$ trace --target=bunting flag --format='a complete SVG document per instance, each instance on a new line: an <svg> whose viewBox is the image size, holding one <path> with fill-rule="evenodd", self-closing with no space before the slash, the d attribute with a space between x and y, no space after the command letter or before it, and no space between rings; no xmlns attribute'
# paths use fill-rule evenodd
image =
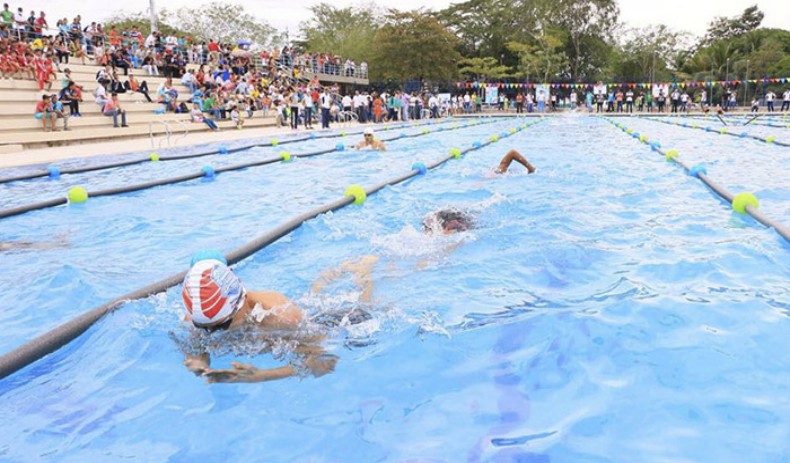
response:
<svg viewBox="0 0 790 463"><path fill-rule="evenodd" d="M624 88L649 88L653 85L668 86L672 88L689 88L719 86L726 86L746 84L758 84L779 83L784 84L790 81L790 77L773 77L769 78L765 78L742 80L696 81L662 82L649 83L639 82L599 82L595 83L583 82L576 82L570 83L566 82L541 84L520 82L516 83L465 81L456 83L456 88L479 88L492 87L510 89L533 89L538 85L548 85L552 88L575 89L591 89L597 85L603 85Z"/></svg>

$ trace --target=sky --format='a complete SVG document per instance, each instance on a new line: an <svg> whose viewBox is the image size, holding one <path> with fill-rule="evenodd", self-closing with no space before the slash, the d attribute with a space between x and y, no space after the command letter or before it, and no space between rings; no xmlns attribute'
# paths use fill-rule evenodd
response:
<svg viewBox="0 0 790 463"><path fill-rule="evenodd" d="M662 0L652 3L644 0L619 0L621 19L629 27L639 28L654 24L665 24L679 31L686 31L698 36L703 36L709 22L716 16L736 16L746 8L756 3L766 16L762 26L790 29L790 0ZM309 18L308 7L320 0L246 0L229 0L230 3L243 3L249 11L282 31L289 30L291 38L297 34L300 22ZM45 11L53 26L58 17L72 18L75 14L81 14L84 20L101 22L118 10L117 4L103 0L82 0L78 3L59 0L27 0L23 2L9 0L12 9L22 5L27 15L29 8ZM458 1L448 0L375 0L379 6L395 5L400 9L410 9L423 7L438 10ZM208 2L210 0L155 0L157 9L165 8L173 10L183 6L193 6ZM124 11L137 12L148 10L149 0L127 0L122 3ZM360 4L360 0L323 0L340 7Z"/></svg>

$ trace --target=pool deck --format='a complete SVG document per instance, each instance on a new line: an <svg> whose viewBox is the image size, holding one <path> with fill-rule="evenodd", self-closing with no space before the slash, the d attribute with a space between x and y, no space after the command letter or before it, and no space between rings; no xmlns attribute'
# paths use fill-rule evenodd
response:
<svg viewBox="0 0 790 463"><path fill-rule="evenodd" d="M0 168L16 167L30 165L45 164L67 159L139 152L148 150L153 151L169 149L217 142L311 133L320 133L321 130L305 130L301 128L296 132L287 127L278 128L274 127L263 127L238 130L227 130L219 132L200 131L189 133L185 139L174 133L171 138L173 144L170 148L166 147L166 136L153 137L155 148L152 148L151 139L137 139L65 146L26 150L22 152L0 154ZM334 128L340 127L335 124ZM160 149L160 142L163 142Z"/></svg>

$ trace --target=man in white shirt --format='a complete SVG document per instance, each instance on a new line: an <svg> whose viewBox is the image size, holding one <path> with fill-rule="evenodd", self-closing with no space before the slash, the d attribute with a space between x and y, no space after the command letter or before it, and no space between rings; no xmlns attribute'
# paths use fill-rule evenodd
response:
<svg viewBox="0 0 790 463"><path fill-rule="evenodd" d="M330 127L329 123L330 115L330 111L332 104L332 97L329 93L328 87L325 87L323 92L320 96L321 115L322 123L322 128L327 129Z"/></svg>
<svg viewBox="0 0 790 463"><path fill-rule="evenodd" d="M436 96L435 95L431 95L428 101L428 105L431 113L431 118L438 119L439 117L439 102Z"/></svg>
<svg viewBox="0 0 790 463"><path fill-rule="evenodd" d="M106 88L100 83L94 93L95 95L95 102L103 109L105 105L109 100L107 97Z"/></svg>
<svg viewBox="0 0 790 463"><path fill-rule="evenodd" d="M350 112L352 111L352 98L348 95L344 95L342 98L342 103L343 111Z"/></svg>
<svg viewBox="0 0 790 463"><path fill-rule="evenodd" d="M781 108L781 112L782 111L790 110L790 89L787 89L783 94L783 103Z"/></svg>
<svg viewBox="0 0 790 463"><path fill-rule="evenodd" d="M466 113L470 113L471 111L471 98L469 94L470 93L466 93L463 98L464 108L464 112Z"/></svg>
<svg viewBox="0 0 790 463"><path fill-rule="evenodd" d="M20 6L14 16L14 30L18 38L21 40L25 38L25 29L27 25L27 19L24 13L22 8Z"/></svg>
<svg viewBox="0 0 790 463"><path fill-rule="evenodd" d="M767 94L766 92L765 99L768 113L769 112L774 112L774 101L776 97L775 93L769 90Z"/></svg>

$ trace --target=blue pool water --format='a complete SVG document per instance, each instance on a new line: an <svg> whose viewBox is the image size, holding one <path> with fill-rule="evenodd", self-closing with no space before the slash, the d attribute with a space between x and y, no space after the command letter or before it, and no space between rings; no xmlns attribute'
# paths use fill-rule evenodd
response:
<svg viewBox="0 0 790 463"><path fill-rule="evenodd" d="M178 340L189 337L181 317L180 288L124 306L62 350L0 382L0 412L11 425L0 439L0 461L181 461L682 462L780 462L790 460L790 361L786 354L790 304L790 246L775 233L735 213L703 185L600 118L553 118L369 198L365 206L352 206L314 220L235 267L248 288L279 290L312 314L360 306L374 317L363 325L330 329L326 349L341 357L334 374L260 384L208 385L184 370ZM340 197L348 184L372 185L406 171L416 159L428 162L517 125L514 119L392 143L387 153L347 152L222 174L214 182L193 181L0 220L0 241L28 240L58 244L49 250L4 252L0 286L6 299L2 353L92 307L185 268L192 253L203 248L233 249L294 215ZM626 124L680 151L683 159L709 163L709 176L732 191L749 190L761 198L760 210L785 223L790 222L789 160L784 148L632 118ZM360 303L358 291L346 278L316 294L311 286L323 271L368 255L375 256L373 303ZM201 159L64 178L90 188L140 176L195 170L207 162ZM476 229L459 235L435 237L420 232L424 215L443 207L462 208L475 214ZM221 355L213 366L225 366L237 358L270 368L290 359L286 346L278 345L274 355L246 356L257 347L245 341L234 355ZM61 190L44 181L0 186L0 202L7 204ZM496 178L490 171L508 148L519 148L539 170L534 176L519 170ZM292 153L334 145L334 139L288 146ZM275 148L260 148L231 160L276 154Z"/></svg>

